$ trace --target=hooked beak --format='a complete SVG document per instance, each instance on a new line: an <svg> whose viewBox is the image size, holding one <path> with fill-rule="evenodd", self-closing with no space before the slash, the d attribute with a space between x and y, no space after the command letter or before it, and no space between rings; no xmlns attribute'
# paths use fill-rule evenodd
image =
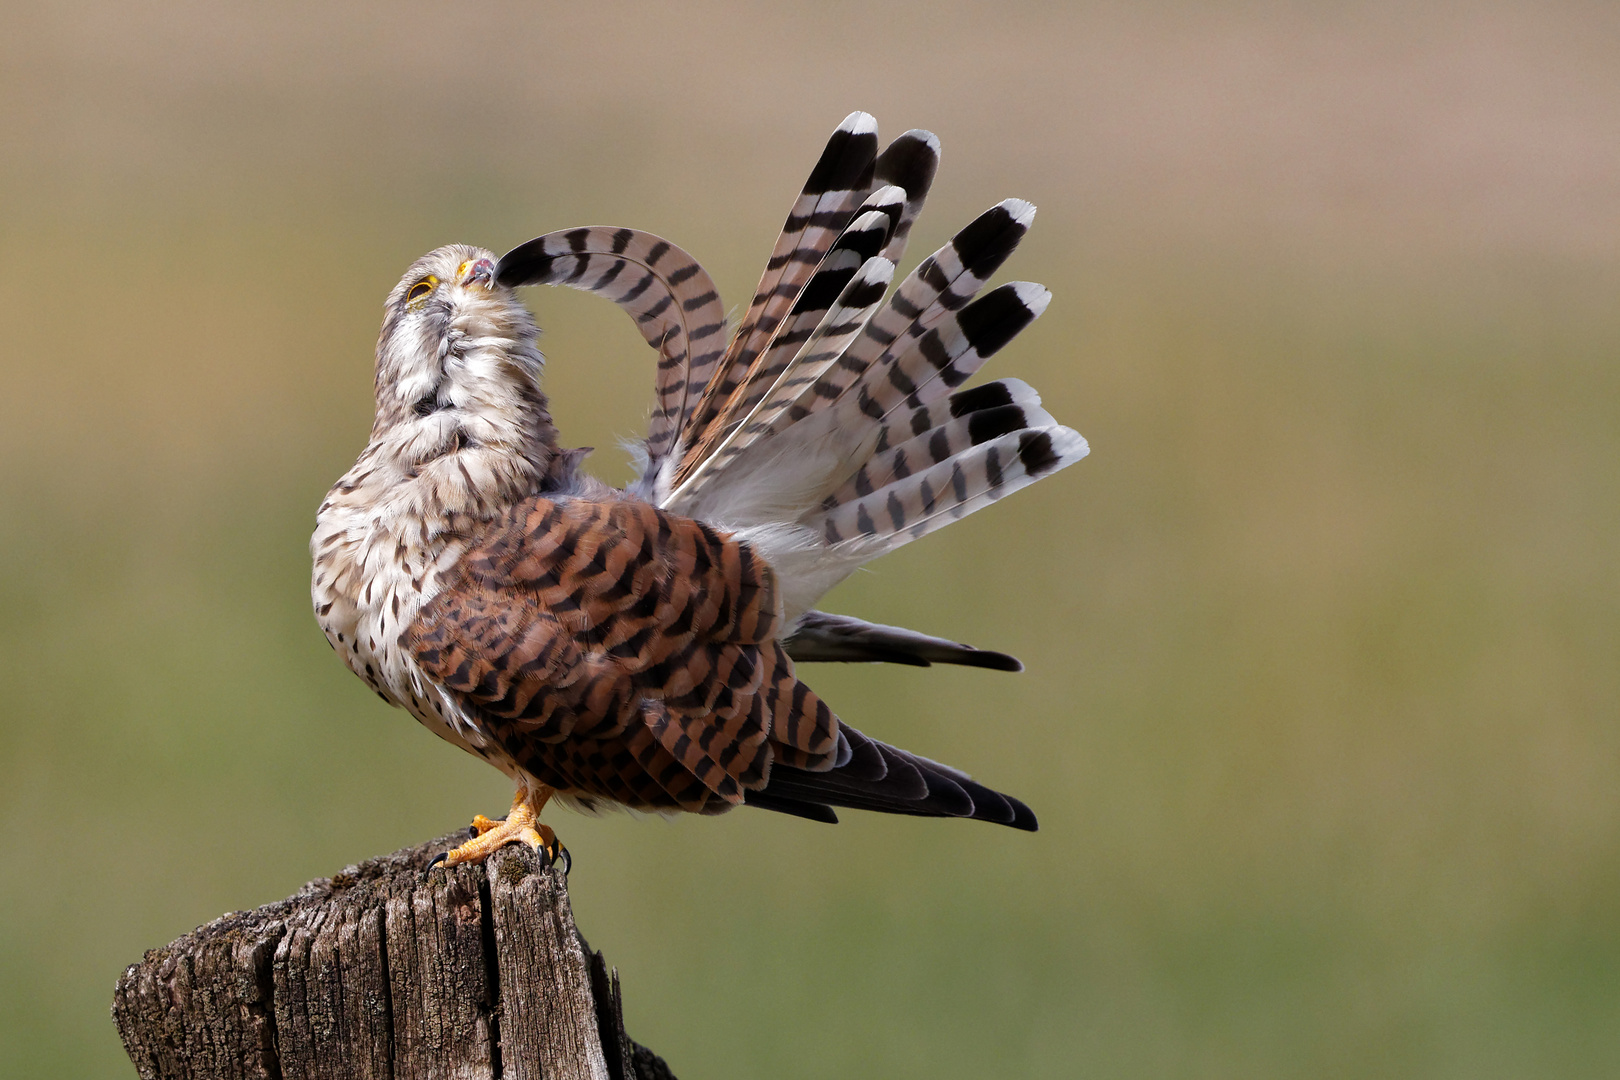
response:
<svg viewBox="0 0 1620 1080"><path fill-rule="evenodd" d="M467 265L464 270L463 285L468 287L477 284L489 289L494 279L496 268L492 261L486 258L481 258Z"/></svg>

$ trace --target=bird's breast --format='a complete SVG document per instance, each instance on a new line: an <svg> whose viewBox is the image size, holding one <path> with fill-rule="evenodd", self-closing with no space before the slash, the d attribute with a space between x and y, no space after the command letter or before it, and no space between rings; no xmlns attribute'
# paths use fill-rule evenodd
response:
<svg viewBox="0 0 1620 1080"><path fill-rule="evenodd" d="M312 598L317 620L330 645L356 675L384 700L409 711L438 735L479 754L486 740L433 681L425 677L400 640L422 608L441 589L441 571L455 564L466 542L440 536L425 543L420 529L330 501L318 516L312 543L313 561Z"/></svg>

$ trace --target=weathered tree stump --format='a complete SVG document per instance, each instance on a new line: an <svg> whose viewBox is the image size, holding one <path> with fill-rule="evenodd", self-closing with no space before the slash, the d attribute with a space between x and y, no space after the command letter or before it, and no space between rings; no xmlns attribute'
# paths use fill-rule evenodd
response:
<svg viewBox="0 0 1620 1080"><path fill-rule="evenodd" d="M315 1077L485 1080L674 1080L662 1060L624 1034L618 978L586 944L574 925L563 873L520 845L506 847L481 866L427 869L432 857L462 839L453 835L348 868L332 878L313 881L287 900L221 917L132 964L117 983L113 1015L128 1054L144 1080L298 1080Z"/></svg>

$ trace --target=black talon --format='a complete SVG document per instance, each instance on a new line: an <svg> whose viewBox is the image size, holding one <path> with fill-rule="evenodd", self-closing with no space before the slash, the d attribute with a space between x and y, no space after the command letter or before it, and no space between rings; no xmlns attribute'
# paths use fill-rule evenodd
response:
<svg viewBox="0 0 1620 1080"><path fill-rule="evenodd" d="M427 868L429 871L440 864L446 862L449 852L439 852L430 862Z"/></svg>
<svg viewBox="0 0 1620 1080"><path fill-rule="evenodd" d="M570 872L572 861L570 852L559 844L558 856L562 862L562 871L566 879Z"/></svg>

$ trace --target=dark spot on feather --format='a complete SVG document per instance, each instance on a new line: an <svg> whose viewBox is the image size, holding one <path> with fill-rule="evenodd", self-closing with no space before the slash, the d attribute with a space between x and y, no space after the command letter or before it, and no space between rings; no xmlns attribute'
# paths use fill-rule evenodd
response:
<svg viewBox="0 0 1620 1080"><path fill-rule="evenodd" d="M995 382L954 394L949 399L950 412L953 417L958 417L981 410L1012 404L1013 400L1011 392L1003 383Z"/></svg>
<svg viewBox="0 0 1620 1080"><path fill-rule="evenodd" d="M890 301L890 308L904 318L913 319L921 313L922 309L914 303L907 297L902 289L893 296ZM913 272L921 278L926 274L926 268L936 266L931 256Z"/></svg>
<svg viewBox="0 0 1620 1080"><path fill-rule="evenodd" d="M805 185L803 190L806 195L838 190L859 190L870 186L877 150L877 135L872 132L853 132L841 128L833 133Z"/></svg>
<svg viewBox="0 0 1620 1080"><path fill-rule="evenodd" d="M885 183L893 184L904 189L910 203L920 202L929 190L939 162L939 156L926 139L926 133L917 131L906 133L894 140L878 159L875 168L875 178Z"/></svg>
<svg viewBox="0 0 1620 1080"><path fill-rule="evenodd" d="M657 277L653 272L647 271L637 283L618 300L621 305L629 303L637 299L643 294Z"/></svg>
<svg viewBox="0 0 1620 1080"><path fill-rule="evenodd" d="M591 291L600 291L613 282L629 263L623 259L615 259L601 277L591 285Z"/></svg>
<svg viewBox="0 0 1620 1080"><path fill-rule="evenodd" d="M999 451L994 445L987 449L985 457L985 466L988 483L992 491L1001 487L1004 481L1003 472Z"/></svg>
<svg viewBox="0 0 1620 1080"><path fill-rule="evenodd" d="M1028 425L1022 409L1016 406L1007 406L998 408L978 411L969 415L968 428L971 441L975 446L1000 436L1024 429Z"/></svg>
<svg viewBox="0 0 1620 1080"><path fill-rule="evenodd" d="M649 322L663 314L673 303L673 295L667 294L645 312L639 314L635 317L641 322Z"/></svg>
<svg viewBox="0 0 1620 1080"><path fill-rule="evenodd" d="M862 228L848 230L839 240L838 247L843 250L854 252L862 263L878 254L887 240L894 220L891 216L885 223L874 223Z"/></svg>
<svg viewBox="0 0 1620 1080"><path fill-rule="evenodd" d="M881 279L869 279L861 278L851 283L848 294L842 298L845 306L858 309L867 307L876 303L882 298L888 287L888 282Z"/></svg>
<svg viewBox="0 0 1620 1080"><path fill-rule="evenodd" d="M1035 318L1035 314L1020 299L1014 286L1009 284L997 288L965 308L957 316L957 321L972 348L982 357L989 357L1003 347Z"/></svg>
<svg viewBox="0 0 1620 1080"><path fill-rule="evenodd" d="M989 277L1012 252L1027 231L1027 227L1017 223L1010 212L1002 206L996 206L987 211L957 234L951 242L964 266L981 280Z"/></svg>
<svg viewBox="0 0 1620 1080"><path fill-rule="evenodd" d="M546 253L539 238L515 247L500 259L495 276L501 285L511 288L540 283L549 279L554 258Z"/></svg>
<svg viewBox="0 0 1620 1080"><path fill-rule="evenodd" d="M1047 432L1038 432L1027 435L1020 439L1018 452L1021 461L1028 474L1033 477L1041 476L1059 464L1060 460L1053 448L1050 436Z"/></svg>
<svg viewBox="0 0 1620 1080"><path fill-rule="evenodd" d="M886 502L886 508L894 529L898 530L904 526L906 520L903 505L895 493L891 492Z"/></svg>
<svg viewBox="0 0 1620 1080"><path fill-rule="evenodd" d="M888 383L903 395L908 395L916 392L917 386L905 372L901 370L899 365L891 365L886 372ZM930 339L926 337L922 340L926 342Z"/></svg>
<svg viewBox="0 0 1620 1080"><path fill-rule="evenodd" d="M793 315L826 310L838 299L839 295L855 274L854 268L818 272L813 276L802 292L792 311Z"/></svg>
<svg viewBox="0 0 1620 1080"><path fill-rule="evenodd" d="M918 352L937 370L943 370L948 367L954 358L944 345L937 328L927 332L917 343ZM915 390L915 386L911 384L909 389L902 387L904 393L910 393ZM890 367L891 373L896 367Z"/></svg>
<svg viewBox="0 0 1620 1080"><path fill-rule="evenodd" d="M575 256L573 268L555 283L562 284L571 284L578 281L584 274L591 264L591 259L589 255L580 254Z"/></svg>

